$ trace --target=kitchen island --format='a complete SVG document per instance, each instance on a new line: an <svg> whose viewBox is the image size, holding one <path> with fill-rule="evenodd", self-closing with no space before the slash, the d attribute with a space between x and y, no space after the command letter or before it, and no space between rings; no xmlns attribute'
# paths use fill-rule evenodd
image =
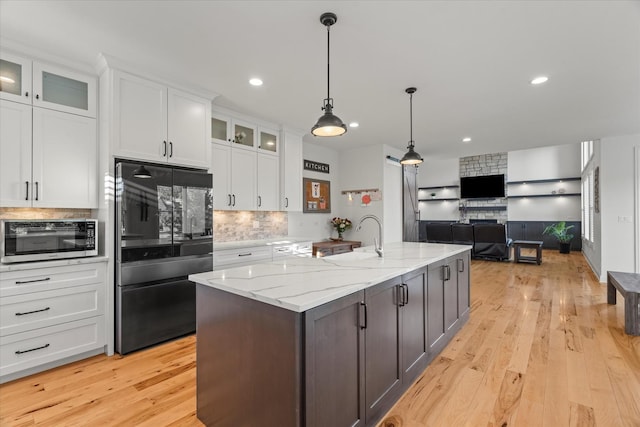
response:
<svg viewBox="0 0 640 427"><path fill-rule="evenodd" d="M378 421L466 322L469 316L470 288L469 276L470 246L400 242L386 245L384 257L379 258L370 246L352 252L323 258L295 257L267 263L197 274L188 277L197 284L197 416L207 426L372 426Z"/></svg>

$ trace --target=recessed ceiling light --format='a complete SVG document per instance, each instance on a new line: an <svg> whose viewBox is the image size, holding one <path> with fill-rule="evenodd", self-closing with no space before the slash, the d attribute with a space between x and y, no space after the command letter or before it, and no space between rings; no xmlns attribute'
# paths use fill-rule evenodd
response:
<svg viewBox="0 0 640 427"><path fill-rule="evenodd" d="M469 143L467 142L471 142L471 138L469 137L464 137L462 140L462 142Z"/></svg>
<svg viewBox="0 0 640 427"><path fill-rule="evenodd" d="M351 122L350 124L349 122L349 127L354 128L355 128L359 127L359 123L357 122Z"/></svg>
<svg viewBox="0 0 640 427"><path fill-rule="evenodd" d="M0 81L12 84L15 83L15 80L9 77L4 76L0 76Z"/></svg>
<svg viewBox="0 0 640 427"><path fill-rule="evenodd" d="M531 79L531 84L536 85L538 85L544 83L548 81L548 77L544 76L540 76L538 77L537 77L532 80Z"/></svg>
<svg viewBox="0 0 640 427"><path fill-rule="evenodd" d="M250 84L254 86L260 86L264 83L263 82L261 79L257 78L251 78L249 81Z"/></svg>

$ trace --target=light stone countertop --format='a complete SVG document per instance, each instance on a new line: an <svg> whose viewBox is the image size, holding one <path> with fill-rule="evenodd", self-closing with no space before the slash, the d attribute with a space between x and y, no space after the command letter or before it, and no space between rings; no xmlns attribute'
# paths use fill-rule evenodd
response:
<svg viewBox="0 0 640 427"><path fill-rule="evenodd" d="M214 239L213 248L214 251L218 250L239 249L251 247L266 246L270 246L274 245L296 243L314 241L310 238L298 237L284 236L282 237L278 237L266 239L254 240L231 241L225 242L216 242Z"/></svg>
<svg viewBox="0 0 640 427"><path fill-rule="evenodd" d="M399 242L387 244L384 248L384 257L379 258L375 252L373 246L362 247L352 252L322 258L300 257L291 257L264 263L190 275L189 280L208 286L297 312L302 312L382 282L471 249L468 245Z"/></svg>
<svg viewBox="0 0 640 427"><path fill-rule="evenodd" d="M42 261L24 262L0 264L0 272L21 271L44 268L74 265L106 262L110 259L105 256L94 256L90 257L84 257Z"/></svg>

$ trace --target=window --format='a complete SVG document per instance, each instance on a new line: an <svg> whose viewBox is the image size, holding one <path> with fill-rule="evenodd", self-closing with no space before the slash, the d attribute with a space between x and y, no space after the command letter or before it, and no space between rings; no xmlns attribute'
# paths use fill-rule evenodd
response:
<svg viewBox="0 0 640 427"><path fill-rule="evenodd" d="M589 141L583 141L581 144L581 160L582 170L583 172L591 159L593 155L593 141L591 140Z"/></svg>
<svg viewBox="0 0 640 427"><path fill-rule="evenodd" d="M593 170L591 170L584 176L582 184L583 185L582 192L582 235L583 239L589 242L594 242L594 236L594 181Z"/></svg>

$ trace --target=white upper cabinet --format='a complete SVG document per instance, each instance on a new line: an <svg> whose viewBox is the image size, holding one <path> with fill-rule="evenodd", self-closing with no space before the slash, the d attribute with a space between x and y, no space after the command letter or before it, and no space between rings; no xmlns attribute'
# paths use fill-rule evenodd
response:
<svg viewBox="0 0 640 427"><path fill-rule="evenodd" d="M32 172L33 187L32 192L33 207L51 208L55 207L78 208L97 207L97 166L96 119L45 109L35 108L33 112L33 149Z"/></svg>
<svg viewBox="0 0 640 427"><path fill-rule="evenodd" d="M279 154L279 132L275 130L259 127L258 132L258 145L257 147L259 152L276 155Z"/></svg>
<svg viewBox="0 0 640 427"><path fill-rule="evenodd" d="M96 119L42 108L33 108L29 105L0 100L0 194L0 206L13 207L84 208L97 208L97 148Z"/></svg>
<svg viewBox="0 0 640 427"><path fill-rule="evenodd" d="M28 104L32 104L32 60L4 53L0 54L0 99L3 99Z"/></svg>
<svg viewBox="0 0 640 427"><path fill-rule="evenodd" d="M212 149L213 197L213 209L218 210L256 210L257 205L256 184L256 168L257 162L256 153L250 150L236 149L228 145L214 143Z"/></svg>
<svg viewBox="0 0 640 427"><path fill-rule="evenodd" d="M257 209L265 211L275 211L279 210L279 160L277 156L267 155L262 153L258 153L257 158Z"/></svg>
<svg viewBox="0 0 640 427"><path fill-rule="evenodd" d="M303 210L302 196L303 188L302 184L303 176L303 149L302 136L288 131L283 131L282 136L282 149L280 155L280 161L281 185L282 193L280 203L281 209L285 211L293 211L298 212Z"/></svg>
<svg viewBox="0 0 640 427"><path fill-rule="evenodd" d="M122 72L116 71L114 75L114 132L113 151L116 156L197 167L208 168L208 144L210 108L208 100L180 91L152 81Z"/></svg>
<svg viewBox="0 0 640 427"><path fill-rule="evenodd" d="M97 95L97 81L95 77L79 73L60 67L30 60L26 58L3 53L0 57L0 98L3 99L74 114L96 118Z"/></svg>
<svg viewBox="0 0 640 427"><path fill-rule="evenodd" d="M8 207L31 207L31 181L32 141L32 109L30 105L0 100L0 205Z"/></svg>

